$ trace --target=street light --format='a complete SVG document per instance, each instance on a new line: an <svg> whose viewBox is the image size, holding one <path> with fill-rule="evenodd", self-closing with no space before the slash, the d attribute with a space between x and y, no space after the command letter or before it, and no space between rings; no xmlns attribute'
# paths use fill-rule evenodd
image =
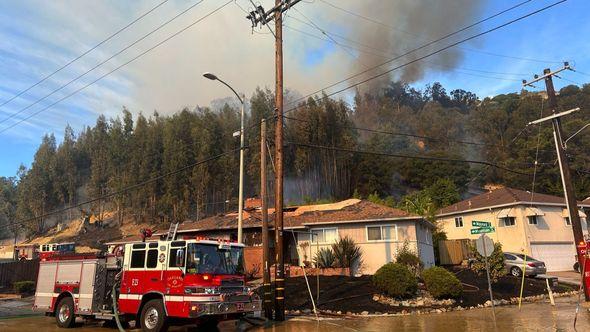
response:
<svg viewBox="0 0 590 332"><path fill-rule="evenodd" d="M238 242L243 243L242 229L243 223L243 190L244 168L244 101L236 91L228 84L212 73L206 72L202 75L206 78L215 81L215 80L220 82L231 90L237 97L241 104L241 115L240 138L240 163L239 186L239 196L238 219Z"/></svg>

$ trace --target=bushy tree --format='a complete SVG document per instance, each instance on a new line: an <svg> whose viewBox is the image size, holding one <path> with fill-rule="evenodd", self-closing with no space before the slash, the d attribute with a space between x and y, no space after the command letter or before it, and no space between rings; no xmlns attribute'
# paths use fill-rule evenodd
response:
<svg viewBox="0 0 590 332"><path fill-rule="evenodd" d="M502 245L497 241L494 245L494 250L488 258L489 270L490 277L493 283L498 281L501 277L506 275L507 272L505 268L504 261L504 257L502 249ZM471 263L471 270L481 276L486 274L486 266L484 257L478 252L475 246L471 246L471 251L473 255L474 259Z"/></svg>

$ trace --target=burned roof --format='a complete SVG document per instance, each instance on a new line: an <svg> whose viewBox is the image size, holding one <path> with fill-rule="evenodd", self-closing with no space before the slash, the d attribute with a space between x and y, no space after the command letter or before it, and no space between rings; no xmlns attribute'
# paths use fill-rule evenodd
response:
<svg viewBox="0 0 590 332"><path fill-rule="evenodd" d="M502 187L470 198L459 202L441 209L438 212L439 215L451 214L458 213L470 210L475 210L487 208L495 206L514 205L525 203L543 205L551 205L566 206L565 201L563 197L556 196L539 193L535 193L507 187ZM588 202L577 202L581 205L589 205Z"/></svg>
<svg viewBox="0 0 590 332"><path fill-rule="evenodd" d="M333 224L357 222L361 223L379 220L388 220L392 221L408 219L421 220L422 216L414 215L402 210L373 203L365 200L353 199L328 204L310 205L293 207L285 209L284 216L284 224L285 228L301 228L308 225L319 224ZM236 221L238 216L237 212L227 214L214 216L197 221L186 221L179 226L178 232L220 230L235 229L237 225ZM243 222L243 228L257 228L262 226L261 222L262 218L260 209L252 209L248 211L244 211ZM271 229L274 222L274 209L269 209L269 225Z"/></svg>

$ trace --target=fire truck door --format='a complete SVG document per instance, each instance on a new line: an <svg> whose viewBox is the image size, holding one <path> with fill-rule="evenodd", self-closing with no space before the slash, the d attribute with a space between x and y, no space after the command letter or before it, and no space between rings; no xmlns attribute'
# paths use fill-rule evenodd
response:
<svg viewBox="0 0 590 332"><path fill-rule="evenodd" d="M137 244L127 245L132 247L130 248L125 248L125 256L124 273L121 288L121 294L143 294L143 288L146 282L145 275L146 251L147 243L135 243Z"/></svg>
<svg viewBox="0 0 590 332"><path fill-rule="evenodd" d="M143 290L146 293L151 291L155 291L160 293L164 293L163 271L165 268L165 255L162 259L161 254L165 253L166 247L165 245L159 249L157 241L153 243L149 243L147 251L145 269L145 284Z"/></svg>

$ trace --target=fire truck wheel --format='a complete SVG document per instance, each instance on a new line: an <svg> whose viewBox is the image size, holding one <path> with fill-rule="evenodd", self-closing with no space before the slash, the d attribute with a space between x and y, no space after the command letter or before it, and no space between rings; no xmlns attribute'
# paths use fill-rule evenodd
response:
<svg viewBox="0 0 590 332"><path fill-rule="evenodd" d="M73 299L70 297L65 297L60 300L56 308L55 316L56 320L58 326L64 328L69 328L73 327L75 322L74 307Z"/></svg>
<svg viewBox="0 0 590 332"><path fill-rule="evenodd" d="M147 302L142 309L140 318L140 322L142 331L149 332L158 332L167 331L168 326L162 301L158 299L154 299Z"/></svg>

